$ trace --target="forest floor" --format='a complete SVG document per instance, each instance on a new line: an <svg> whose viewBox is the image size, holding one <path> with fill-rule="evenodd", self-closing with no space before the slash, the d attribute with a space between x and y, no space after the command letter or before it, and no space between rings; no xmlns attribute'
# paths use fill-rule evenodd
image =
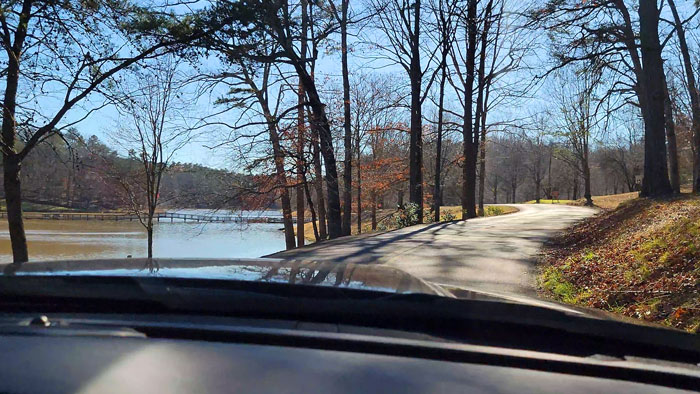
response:
<svg viewBox="0 0 700 394"><path fill-rule="evenodd" d="M645 320L659 323L697 333L700 329L700 197L686 194L666 199L629 198L630 196L611 196L598 204L611 208L578 223L549 242L542 251L538 282L540 294L566 303L602 309Z"/></svg>

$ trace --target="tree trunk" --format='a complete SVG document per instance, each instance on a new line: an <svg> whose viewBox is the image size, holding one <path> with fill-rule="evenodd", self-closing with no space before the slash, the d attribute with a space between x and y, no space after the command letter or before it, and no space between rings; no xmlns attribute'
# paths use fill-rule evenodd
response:
<svg viewBox="0 0 700 394"><path fill-rule="evenodd" d="M482 123L481 128L480 154L479 163L479 194L478 203L479 205L478 212L480 216L485 216L484 199L485 192L486 166L486 135L487 137L486 126L487 112L485 106L484 108L481 118ZM488 103L489 92L489 88L486 88L485 100L484 101L485 105Z"/></svg>
<svg viewBox="0 0 700 394"><path fill-rule="evenodd" d="M307 202L311 215L312 226L316 243L322 240L320 236L317 224L317 217L315 208L311 194L309 188L307 180L306 182L306 177L304 174L304 185Z"/></svg>
<svg viewBox="0 0 700 394"><path fill-rule="evenodd" d="M483 134L485 137L485 115L486 109L485 105L486 75L486 67L485 63L487 54L488 36L490 26L491 10L493 1L490 0L487 4L484 14L483 20L483 29L481 33L481 45L479 59L479 72L477 88L477 105L474 123L473 148L474 146L474 167L473 171L474 179L474 185L469 185L471 189L467 192L474 195L474 214L477 215L476 208L477 203L476 198L476 181L478 160L477 159L483 147L480 141ZM479 181L481 188L478 193L483 196L483 177ZM483 202L479 207L479 214L483 216Z"/></svg>
<svg viewBox="0 0 700 394"><path fill-rule="evenodd" d="M433 207L434 215L434 222L440 222L440 209L442 202L441 172L442 170L442 147L444 115L444 106L445 86L447 79L447 59L450 49L450 38L449 31L450 27L444 17L444 11L440 8L441 34L441 70L438 105L438 119L436 148ZM440 7L442 7L443 3L440 1Z"/></svg>
<svg viewBox="0 0 700 394"><path fill-rule="evenodd" d="M475 77L476 47L477 33L477 0L469 0L467 12L467 26L466 73L464 95L463 136L463 153L464 161L462 169L462 219L473 218L477 216L475 191L476 183L476 156L478 153L478 146L473 142L475 141L474 118L472 113L473 99L473 88Z"/></svg>
<svg viewBox="0 0 700 394"><path fill-rule="evenodd" d="M328 197L328 210L327 214L329 238L336 238L342 235L341 223L340 202L337 168L333 143L333 139L328 118L325 111L325 107L318 94L314 81L303 67L298 58L294 58L292 51L288 50L294 66L297 73L301 79L305 89L307 98L312 111L312 119L313 127L317 127L319 134L319 138L321 154L323 158L326 175L326 186Z"/></svg>
<svg viewBox="0 0 700 394"><path fill-rule="evenodd" d="M549 153L548 168L548 177L547 181L548 197L550 199L552 199L552 165L553 149L549 148L551 149L548 149Z"/></svg>
<svg viewBox="0 0 700 394"><path fill-rule="evenodd" d="M485 182L486 170L485 166L486 162L486 142L485 140L486 136L485 130L482 126L482 137L480 145L479 160L479 184L478 207L478 216L484 216L485 214L484 202L485 194L484 187L485 189Z"/></svg>
<svg viewBox="0 0 700 394"><path fill-rule="evenodd" d="M272 114L267 101L267 91L269 72L269 68L264 69L263 75L262 90L258 88L244 64L241 64L241 71L252 91L253 91L260 106L268 129L268 137L272 146L274 160L276 181L277 186L280 190L280 197L282 209L285 240L285 246L287 250L296 248L296 242L294 230L294 220L292 214L291 200L289 190L287 183L287 176L284 165L285 159L285 153L281 148L278 130L278 123L276 117Z"/></svg>
<svg viewBox="0 0 700 394"><path fill-rule="evenodd" d="M149 214L149 216L147 219L147 257L150 261L153 257L153 214Z"/></svg>
<svg viewBox="0 0 700 394"><path fill-rule="evenodd" d="M344 110L344 151L343 196L343 205L342 228L343 235L350 235L351 231L352 197L352 142L351 119L350 96L349 70L348 63L347 26L348 6L349 0L343 0L341 7L341 21L340 25L341 35L341 56L342 70Z"/></svg>
<svg viewBox="0 0 700 394"><path fill-rule="evenodd" d="M671 99L669 93L666 79L664 76L664 109L665 125L668 153L668 160L670 175L670 183L674 193L680 193L680 181L678 157L677 144Z"/></svg>
<svg viewBox="0 0 700 394"><path fill-rule="evenodd" d="M296 241L294 232L294 228L291 205L291 201L287 187L283 185L281 191L281 201L283 217L283 222L285 237L285 247L287 250L296 248ZM280 176L278 171L278 173L278 179ZM282 178L286 180L286 177Z"/></svg>
<svg viewBox="0 0 700 394"><path fill-rule="evenodd" d="M376 194L373 190L371 193L372 206L371 209L371 227L373 231L377 229L377 219L376 215L377 207Z"/></svg>
<svg viewBox="0 0 700 394"><path fill-rule="evenodd" d="M329 238L336 238L342 235L342 231L338 177L333 140L329 122L324 105L318 93L314 80L305 67L305 62L297 56L294 47L286 36L286 32L278 22L274 27L277 34L282 38L279 42L291 64L294 68L303 85L312 113L312 121L313 127L318 127L321 154L323 158L326 175L326 187L328 195L328 226Z"/></svg>
<svg viewBox="0 0 700 394"><path fill-rule="evenodd" d="M591 189L591 179L590 168L588 163L588 159L585 160L584 173L583 172L584 180L584 197L586 200L585 206L593 206L593 203Z"/></svg>
<svg viewBox="0 0 700 394"><path fill-rule="evenodd" d="M27 244L22 213L21 185L20 176L21 163L15 154L9 155L5 154L3 162L4 182L5 197L8 223L14 263L22 263L28 261L28 253Z"/></svg>
<svg viewBox="0 0 700 394"><path fill-rule="evenodd" d="M361 172L361 144L360 131L358 128L356 138L356 146L355 146L357 157L356 168L357 166L357 234L361 234L362 230L361 223L362 225L362 202L361 195L362 191Z"/></svg>
<svg viewBox="0 0 700 394"><path fill-rule="evenodd" d="M668 3L673 15L680 49L683 60L688 91L691 103L693 140L695 147L693 157L693 192L697 193L700 189L700 98L690 55L688 47L684 28L675 4L675 0L669 0Z"/></svg>
<svg viewBox="0 0 700 394"><path fill-rule="evenodd" d="M277 123L271 113L264 95L259 91L254 83L249 79L251 86L255 92L265 117L268 129L268 134L273 150L275 169L275 173L277 180L277 184L280 189L280 196L282 208L285 239L285 246L287 250L296 248L296 244L290 194L287 185L287 178L284 166L285 155L280 144L279 135L277 131Z"/></svg>
<svg viewBox="0 0 700 394"><path fill-rule="evenodd" d="M298 89L298 105L297 146L297 152L296 167L297 174L296 197L296 225L297 245L302 247L305 243L304 226L305 219L304 184L303 177L305 163L304 162L304 112L303 107L304 99L303 86L300 82Z"/></svg>
<svg viewBox="0 0 700 394"><path fill-rule="evenodd" d="M497 173L495 176L494 183L492 191L494 200L494 204L498 204L498 187L499 179Z"/></svg>
<svg viewBox="0 0 700 394"><path fill-rule="evenodd" d="M438 117L436 151L435 165L434 186L434 202L433 200L434 222L440 222L440 209L442 202L441 177L442 147L443 121L444 97L444 90L447 76L446 73L446 53L443 51L443 60L439 92Z"/></svg>
<svg viewBox="0 0 700 394"><path fill-rule="evenodd" d="M645 150L644 173L641 196L654 196L667 195L673 192L669 180L666 149L666 144L664 106L664 74L658 30L659 12L655 1L641 1L638 8L640 31L640 45L642 57L643 71L647 102L647 119L645 130Z"/></svg>
<svg viewBox="0 0 700 394"><path fill-rule="evenodd" d="M6 83L3 101L2 123L3 159L4 185L8 224L14 263L28 262L28 253L26 237L22 214L21 183L20 179L21 160L15 151L16 127L16 98L18 90L20 67L19 61L27 31L32 4L32 1L25 1L19 19L19 23L15 35L15 40L12 49L12 55L8 57L6 69Z"/></svg>
<svg viewBox="0 0 700 394"><path fill-rule="evenodd" d="M413 6L415 14L414 17L413 36L411 45L410 75L411 97L410 135L409 158L409 198L410 202L416 204L418 209L417 214L419 223L423 222L423 182L422 127L421 88L422 76L420 46L420 18L421 4L420 0L416 0Z"/></svg>
<svg viewBox="0 0 700 394"><path fill-rule="evenodd" d="M311 129L312 135L314 168L315 178L314 185L317 198L317 206L319 225L319 235L321 239L327 239L327 234L326 215L325 202L323 190L323 179L321 157L320 152L318 132L316 128L312 125Z"/></svg>
<svg viewBox="0 0 700 394"><path fill-rule="evenodd" d="M297 216L296 220L297 230L297 245L302 247L305 243L304 225L305 223L305 198L304 194L305 188L304 180L305 166L304 154L305 142L305 118L304 109L305 97L304 84L299 77L298 92L297 129L297 173L296 204ZM300 61L303 67L306 68L307 40L307 30L308 22L307 5L306 0L301 0L301 9L302 13L301 22L301 36L300 40L301 47L300 51L301 57Z"/></svg>

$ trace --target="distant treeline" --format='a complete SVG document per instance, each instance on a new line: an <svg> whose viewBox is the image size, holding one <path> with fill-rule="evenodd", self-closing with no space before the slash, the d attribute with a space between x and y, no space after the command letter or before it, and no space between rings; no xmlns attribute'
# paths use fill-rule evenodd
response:
<svg viewBox="0 0 700 394"><path fill-rule="evenodd" d="M123 181L122 177L126 169L144 165L135 158L133 152L125 156L119 154L93 135L87 139L74 132L61 136L53 136L36 147L23 163L21 177L23 188L23 197L25 201L90 211L121 209L130 208L127 200L129 196L121 185ZM229 209L240 208L243 203L240 190L249 187L254 178L252 177L190 163L180 163L176 162L170 165L162 180L161 197L162 207Z"/></svg>

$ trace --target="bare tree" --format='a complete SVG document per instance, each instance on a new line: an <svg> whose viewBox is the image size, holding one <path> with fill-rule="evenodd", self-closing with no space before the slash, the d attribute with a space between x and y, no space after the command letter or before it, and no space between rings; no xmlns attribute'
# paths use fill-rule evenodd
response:
<svg viewBox="0 0 700 394"><path fill-rule="evenodd" d="M268 63L264 63L260 86L256 82L248 65L244 62L239 62L241 72L236 74L230 74L236 78L242 77L242 82L248 85L252 93L254 98L257 102L263 115L268 133L269 142L272 148L276 179L276 185L279 189L285 233L285 241L286 249L292 249L296 247L294 235L294 230L292 216L291 202L287 185L287 176L285 170L285 153L282 146L279 127L278 108L273 109L270 104L270 92L272 65ZM281 92L278 92L278 97L282 96Z"/></svg>
<svg viewBox="0 0 700 394"><path fill-rule="evenodd" d="M440 50L440 75L437 110L438 110L435 165L433 203L434 222L440 221L440 207L442 203L441 197L442 193L441 187L442 159L442 144L443 136L445 107L444 103L448 69L448 58L454 41L454 37L456 26L456 1L446 1L437 0L437 4L432 4L433 11L436 15L436 25L438 36L438 43Z"/></svg>
<svg viewBox="0 0 700 394"><path fill-rule="evenodd" d="M516 202L518 188L522 181L522 171L525 158L522 151L520 138L515 136L510 136L499 143L505 144L504 145L506 176L506 187L509 192L507 201L512 203Z"/></svg>
<svg viewBox="0 0 700 394"><path fill-rule="evenodd" d="M424 49L424 39L422 38L423 22L428 17L422 17L423 6L421 0L372 0L373 12L376 16L377 26L388 42L375 44L390 60L399 64L406 72L409 78L410 88L410 133L409 156L409 201L417 205L419 222L423 222L423 144L422 105L428 96L430 89L440 67L432 67L440 46ZM430 76L424 85L423 80L426 75ZM422 58L427 58L427 64L422 64Z"/></svg>
<svg viewBox="0 0 700 394"><path fill-rule="evenodd" d="M623 0L608 0L582 3L576 0L548 0L545 5L538 4L529 14L535 25L546 28L552 40L552 47L556 62L549 72L579 61L587 65L593 64L608 74L610 83L604 97L623 96L623 105L638 105L645 124L645 156L642 195L653 196L668 194L673 192L669 179L666 143L666 126L664 110L664 70L661 55L662 47L659 28L659 10L655 1L630 2ZM637 7L637 20L629 10Z"/></svg>
<svg viewBox="0 0 700 394"><path fill-rule="evenodd" d="M534 132L529 135L524 137L525 145L527 149L525 166L531 177L532 181L535 186L534 195L536 203L540 203L541 198L542 184L548 168L547 163L551 156L551 147L546 140L549 131L543 119L540 119Z"/></svg>
<svg viewBox="0 0 700 394"><path fill-rule="evenodd" d="M348 36L349 14L349 0L341 0L341 10L339 14L332 1L329 3L340 26L341 44L341 69L343 85L343 104L344 154L343 183L343 205L342 228L343 235L350 235L351 230L352 200L352 167L353 139L351 121L352 123L350 96L350 74L348 62Z"/></svg>
<svg viewBox="0 0 700 394"><path fill-rule="evenodd" d="M203 37L230 21L229 17L221 18L205 27L194 27L190 18L177 19L165 6L158 9L159 15L145 31L142 23L157 7L142 7L129 1L82 4L76 8L72 2L50 2L34 0L12 0L4 3L0 9L0 44L2 48L0 62L8 65L1 74L5 79L2 124L2 139L0 146L3 156L4 185L10 235L14 262L27 262L28 254L22 214L20 171L22 162L37 145L54 134L60 135L62 129L69 128L103 106L97 104L76 121L63 122L67 114L122 70L142 60L159 55L168 49ZM45 107L45 99L57 99L59 104L53 111ZM138 45L130 45L136 33L149 38ZM17 144L18 140L23 143L20 148Z"/></svg>
<svg viewBox="0 0 700 394"><path fill-rule="evenodd" d="M453 65L459 86L454 81L452 85L461 95L460 100L463 110L462 120L463 124L462 130L463 140L462 187L461 198L463 219L477 217L476 206L476 170L479 141L479 134L474 129L474 118L473 107L474 101L473 97L476 72L476 64L478 29L478 0L468 0L466 16L462 15L462 19L464 26L465 38L461 43L466 47L462 53L458 44L452 53Z"/></svg>
<svg viewBox="0 0 700 394"><path fill-rule="evenodd" d="M693 156L693 172L694 178L692 184L692 190L697 193L700 189L700 95L698 88L687 42L684 21L682 21L674 0L667 0L673 16L675 32L677 36L685 73L686 85L690 99L692 119L693 142L695 154Z"/></svg>
<svg viewBox="0 0 700 394"><path fill-rule="evenodd" d="M647 196L669 194L672 190L669 179L666 155L665 117L664 102L666 96L663 63L661 53L662 48L659 37L659 11L656 1L641 1L638 8L640 32L640 49L643 67L642 79L645 87L644 92L646 96L647 116L646 115L647 132L645 136L645 163L641 194Z"/></svg>
<svg viewBox="0 0 700 394"><path fill-rule="evenodd" d="M296 233L298 246L303 246L305 242L304 225L305 227L305 193L307 189L305 176L306 170L306 164L304 155L306 146L305 139L306 126L304 105L306 98L304 85L299 77L297 92L297 139L296 144L297 148L296 155L297 176L296 199ZM299 41L299 59L300 65L306 72L307 62L309 20L308 9L308 4L306 0L300 0L299 8L301 9ZM313 78L313 74L309 73L310 77Z"/></svg>
<svg viewBox="0 0 700 394"><path fill-rule="evenodd" d="M160 201L162 179L170 164L174 154L188 143L192 137L191 128L187 126L184 118L190 99L185 97L183 76L178 68L179 62L170 57L165 57L150 63L142 69L134 71L118 84L121 91L117 94L118 100L117 107L121 115L119 124L112 134L113 140L131 153L130 157L139 163L140 169L127 165L113 175L122 188L128 205L147 232L147 258L153 258L154 217Z"/></svg>
<svg viewBox="0 0 700 394"><path fill-rule="evenodd" d="M559 123L555 133L563 139L567 149L560 149L556 150L558 158L566 162L576 170L584 180L584 194L587 205L593 205L591 190L590 149L592 136L600 126L600 120L597 115L597 107L596 89L598 76L594 70L577 70L570 73L561 73L560 88L556 95L556 99L558 103Z"/></svg>
<svg viewBox="0 0 700 394"><path fill-rule="evenodd" d="M315 128L318 133L321 153L325 169L325 177L328 202L328 228L329 238L335 238L342 235L338 174L330 123L326 110L326 106L322 99L313 76L307 67L305 59L305 52L300 50L298 44L307 39L299 29L298 18L299 7L286 0L256 1L246 4L246 11L255 15L251 22L257 34L247 36L244 43L237 41L231 42L224 36L218 43L247 50L237 55L260 61L288 64L295 72L304 90L306 99L304 103L311 111L310 127ZM254 48L261 36L267 36L279 45L279 51L271 56L258 56L253 49L250 53L250 47ZM323 39L337 30L337 24L329 19L314 18L317 30L314 35L314 39ZM224 3L222 12L227 13L236 8L238 4ZM320 7L317 3L308 3L309 6Z"/></svg>

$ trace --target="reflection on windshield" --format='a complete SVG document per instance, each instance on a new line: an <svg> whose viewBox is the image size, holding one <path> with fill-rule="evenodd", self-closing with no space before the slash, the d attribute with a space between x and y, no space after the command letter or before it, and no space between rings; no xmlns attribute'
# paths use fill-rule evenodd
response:
<svg viewBox="0 0 700 394"><path fill-rule="evenodd" d="M239 280L325 286L379 291L395 293L434 292L429 286L411 276L390 268L376 268L362 265L319 262L281 262L273 260L211 261L181 261L134 259L125 263L118 261L100 261L37 263L20 267L13 264L5 266L4 274L20 276L35 275L66 276L160 277L173 278Z"/></svg>

